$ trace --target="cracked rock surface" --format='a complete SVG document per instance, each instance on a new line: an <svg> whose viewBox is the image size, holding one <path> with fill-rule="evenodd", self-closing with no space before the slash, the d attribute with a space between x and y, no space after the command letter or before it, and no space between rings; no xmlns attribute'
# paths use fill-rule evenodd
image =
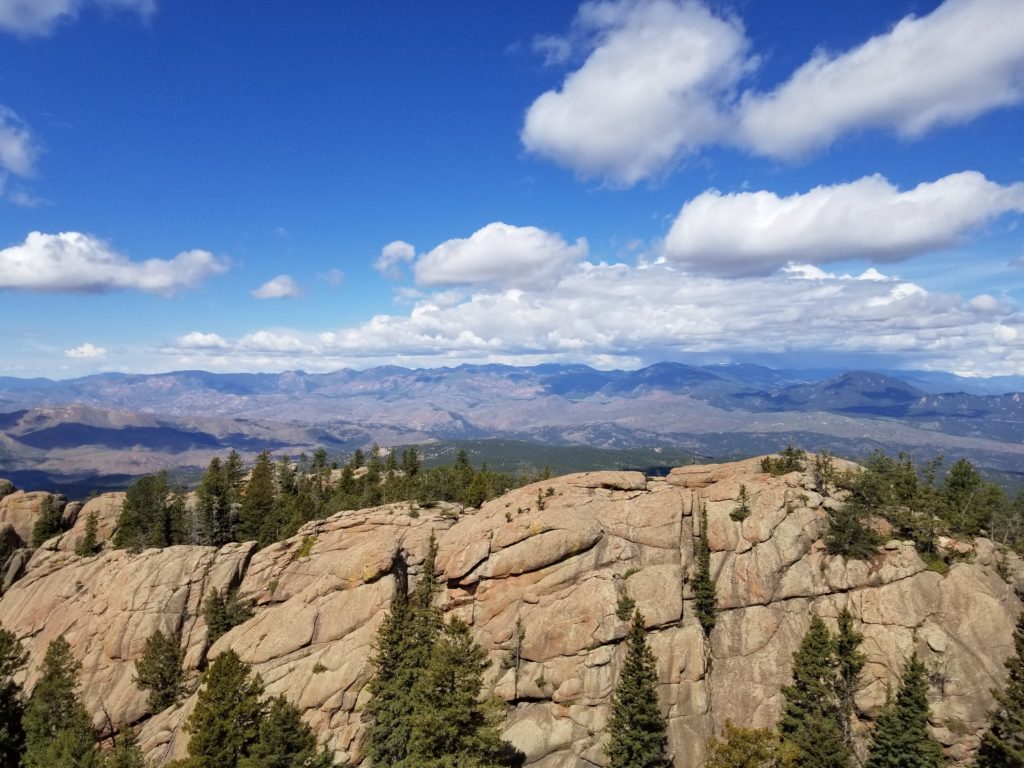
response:
<svg viewBox="0 0 1024 768"><path fill-rule="evenodd" d="M83 697L99 724L105 710L116 724L142 723L141 744L157 765L185 754L189 734L181 729L195 701L155 714L132 683L134 664L150 631L181 631L192 678L207 658L232 648L261 674L271 694L284 693L341 759L359 764L373 636L399 583L417 578L432 531L439 540L440 606L467 621L493 661L485 693L507 701L504 735L526 754L530 768L604 766L602 735L624 650L626 623L616 617L617 602L627 594L644 614L659 665L661 704L669 719L670 745L679 768L701 765L706 739L722 730L727 719L745 726L773 726L795 651L814 613L832 621L845 606L857 619L868 661L858 696L857 733L864 736L909 652L915 649L932 672L932 730L952 760L965 763L976 748L994 688L1002 685L1020 604L1015 589L996 572L997 552L983 539L944 576L926 569L910 542L891 542L870 562L827 556L820 539L828 507L841 502L841 493L815 485L809 472L774 477L761 473L758 460L680 468L660 480L632 472L595 472L565 476L512 491L475 511L443 506L414 510L408 502L336 515L260 552L252 544L150 550L136 555L109 550L84 561L59 536L35 552L26 572L0 600L0 622L23 638L32 655L29 688L48 641L64 632L83 664ZM255 616L207 648L199 604L206 591L234 584L257 602ZM690 579L700 515L706 514L720 614L709 639L691 611ZM519 668L502 668L519 618L525 630ZM103 539L110 538L117 500L108 497L96 502ZM740 523L729 518L744 484L752 513ZM1024 563L1010 556L1008 569L1024 576Z"/></svg>

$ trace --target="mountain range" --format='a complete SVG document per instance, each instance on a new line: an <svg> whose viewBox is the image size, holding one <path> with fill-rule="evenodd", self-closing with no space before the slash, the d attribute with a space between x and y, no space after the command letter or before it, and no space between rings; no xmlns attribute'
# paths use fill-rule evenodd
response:
<svg viewBox="0 0 1024 768"><path fill-rule="evenodd" d="M0 378L0 476L55 483L88 482L100 489L122 485L133 476L162 469L193 473L213 456L233 448L250 457L262 449L294 455L322 446L336 457L373 442L388 446L472 441L479 458L488 459L487 442L501 440L503 463L529 463L536 446L686 452L696 460L723 459L776 450L788 442L858 458L873 449L906 450L921 459L941 453L966 457L993 471L1024 477L1024 377L967 378L941 372L905 371L778 370L749 364L700 366L660 362L638 370L599 370L583 365L464 365L450 368L410 369L392 366L324 373L230 374L190 371L150 374L107 373L67 380Z"/></svg>

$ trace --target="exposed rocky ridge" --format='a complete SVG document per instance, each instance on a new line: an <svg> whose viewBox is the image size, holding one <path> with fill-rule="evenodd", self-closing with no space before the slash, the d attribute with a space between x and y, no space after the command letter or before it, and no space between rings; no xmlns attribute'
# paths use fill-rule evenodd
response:
<svg viewBox="0 0 1024 768"><path fill-rule="evenodd" d="M181 728L195 700L147 719L146 697L130 682L146 637L154 630L181 631L193 675L207 657L232 647L262 675L270 692L287 694L340 757L358 762L371 644L405 566L415 579L431 530L438 536L445 589L439 600L448 614L465 618L494 661L489 692L509 702L504 732L535 768L602 766L601 735L624 649L619 646L627 625L615 616L618 597L628 591L646 617L658 662L676 766L699 766L705 740L730 720L748 726L773 725L781 705L780 687L788 683L792 656L814 613L833 619L844 606L859 620L868 661L857 703L865 721L877 712L906 655L915 647L935 674L931 696L933 732L955 760L969 758L991 701L990 689L1001 684L1020 603L1013 588L996 572L997 552L985 539L974 543L971 562L956 563L946 576L927 570L910 543L892 542L869 563L828 556L819 540L827 508L841 501L803 472L770 478L754 461L682 468L660 481L630 471L569 475L514 491L460 517L449 507L415 510L405 503L337 515L261 552L246 544L222 548L178 547L135 554L109 550L85 560L73 555L73 530L37 549L25 573L0 599L0 621L24 639L32 654L29 687L48 641L64 632L83 664L83 692L98 723L104 709L116 724L143 722L141 741L150 757L162 761L184 754L188 736ZM695 531L705 509L721 615L708 640L693 614L686 581L693 566ZM257 601L256 615L207 649L199 605L204 592L236 583ZM106 494L78 512L76 527L95 509L103 539L110 536L119 498ZM520 669L503 669L500 661L511 643L517 616L525 628ZM742 482L751 497L751 515L741 523L729 519ZM1016 579L1024 585L1024 563L1008 558Z"/></svg>

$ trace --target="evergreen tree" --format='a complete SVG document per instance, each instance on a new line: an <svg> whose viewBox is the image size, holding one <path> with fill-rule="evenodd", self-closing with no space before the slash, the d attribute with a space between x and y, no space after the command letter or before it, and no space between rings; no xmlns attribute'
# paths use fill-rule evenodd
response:
<svg viewBox="0 0 1024 768"><path fill-rule="evenodd" d="M782 768L785 764L783 745L775 732L764 729L750 729L738 727L726 721L724 738L711 739L707 745L707 757L703 768Z"/></svg>
<svg viewBox="0 0 1024 768"><path fill-rule="evenodd" d="M275 507L276 498L275 489L275 472L269 451L263 451L258 455L241 503L238 528L239 537L243 540L260 539L264 523L271 515Z"/></svg>
<svg viewBox="0 0 1024 768"><path fill-rule="evenodd" d="M184 681L185 677L182 667L184 652L177 637L165 635L160 629L147 638L143 654L136 663L136 675L134 682L142 689L149 691L149 703L151 710L155 713L177 704L185 693Z"/></svg>
<svg viewBox="0 0 1024 768"><path fill-rule="evenodd" d="M128 488L113 538L113 547L139 551L148 547L166 547L187 541L184 522L184 501L181 495L172 491L166 473L162 472L156 475L142 477Z"/></svg>
<svg viewBox="0 0 1024 768"><path fill-rule="evenodd" d="M655 658L648 644L642 615L637 610L633 616L628 635L626 655L612 702L611 718L608 725L609 739L605 749L609 760L609 768L671 768L673 762L666 756L667 740L666 720L658 705L658 678Z"/></svg>
<svg viewBox="0 0 1024 768"><path fill-rule="evenodd" d="M75 693L80 665L73 657L70 646L61 635L50 643L40 669L41 675L29 699L23 718L26 747L23 760L24 768L96 768L99 764L99 757L94 740L94 734L90 717Z"/></svg>
<svg viewBox="0 0 1024 768"><path fill-rule="evenodd" d="M866 768L940 768L944 763L941 746L928 735L927 728L928 710L926 669L914 654L905 666L899 691L895 700L888 705L879 717L873 732Z"/></svg>
<svg viewBox="0 0 1024 768"><path fill-rule="evenodd" d="M730 514L730 518L735 521L740 522L746 519L750 514L750 499L745 484L740 484L737 502Z"/></svg>
<svg viewBox="0 0 1024 768"><path fill-rule="evenodd" d="M710 571L710 551L707 532L707 513L706 506L702 506L699 524L699 533L695 551L695 572L692 584L696 615L706 635L710 634L716 623L717 605L717 597Z"/></svg>
<svg viewBox="0 0 1024 768"><path fill-rule="evenodd" d="M134 732L129 727L118 736L111 750L105 754L102 764L103 768L146 768L144 756L139 746Z"/></svg>
<svg viewBox="0 0 1024 768"><path fill-rule="evenodd" d="M259 738L260 723L264 710L260 697L264 691L260 676L251 674L249 666L243 663L234 651L229 650L217 657L203 676L204 685L198 695L195 708L185 725L190 734L188 749L190 757L185 763L186 768L236 768Z"/></svg>
<svg viewBox="0 0 1024 768"><path fill-rule="evenodd" d="M235 531L232 516L232 494L225 468L219 457L213 457L200 482L197 492L197 510L199 518L201 543L219 547L233 540Z"/></svg>
<svg viewBox="0 0 1024 768"><path fill-rule="evenodd" d="M782 690L785 701L783 712L779 722L780 734L792 752L791 765L795 768L837 768L851 764L852 754L843 737L842 713L837 694L837 664L835 658L835 641L823 621L814 616L799 648L794 654L793 683Z"/></svg>
<svg viewBox="0 0 1024 768"><path fill-rule="evenodd" d="M240 503L245 485L245 468L241 457L236 450L232 449L223 465L226 490L229 504L236 504Z"/></svg>
<svg viewBox="0 0 1024 768"><path fill-rule="evenodd" d="M98 520L96 512L92 512L87 516L84 534L76 543L75 548L76 555L83 557L89 557L94 555L98 552L99 544L97 539L98 529Z"/></svg>
<svg viewBox="0 0 1024 768"><path fill-rule="evenodd" d="M222 591L212 588L202 604L202 613L207 626L207 641L211 644L232 628L243 623L253 616L252 606L242 599L235 587Z"/></svg>
<svg viewBox="0 0 1024 768"><path fill-rule="evenodd" d="M418 678L412 692L413 709L409 745L409 754L403 765L407 768L496 768L522 764L522 756L501 739L496 724L496 717L477 701L482 686L484 673L489 666L485 652L474 640L467 625L456 617L444 626L438 639L433 645L428 663Z"/></svg>
<svg viewBox="0 0 1024 768"><path fill-rule="evenodd" d="M838 628L835 640L835 652L837 664L836 675L836 691L841 719L840 723L843 733L844 740L849 748L853 750L853 736L852 721L855 707L854 700L860 674L866 662L866 656L858 649L864 637L853 627L853 618L848 609L844 607L838 618Z"/></svg>
<svg viewBox="0 0 1024 768"><path fill-rule="evenodd" d="M390 612L378 629L374 657L375 673L370 682L371 698L366 707L370 721L366 750L374 768L388 768L401 764L408 757L414 711L413 691L422 672L427 665L442 625L440 613L432 604L438 587L435 575L437 544L432 533L420 576L411 595L407 596L400 586L393 600Z"/></svg>
<svg viewBox="0 0 1024 768"><path fill-rule="evenodd" d="M1003 690L995 692L995 707L989 718L989 727L982 739L977 762L978 768L1007 768L1024 765L1024 614L1020 615L1014 634L1015 654L1006 661L1008 680Z"/></svg>
<svg viewBox="0 0 1024 768"><path fill-rule="evenodd" d="M238 768L330 768L334 765L333 758L325 751L318 750L315 736L312 730L301 718L297 708L280 695L267 701L259 723L257 739L248 750L247 756L239 759Z"/></svg>
<svg viewBox="0 0 1024 768"><path fill-rule="evenodd" d="M63 532L63 509L56 496L49 494L43 501L39 518L34 522L32 530L32 547L38 547L51 538Z"/></svg>
<svg viewBox="0 0 1024 768"><path fill-rule="evenodd" d="M0 766L18 766L24 745L25 738L22 721L25 705L21 686L13 681L13 677L26 663L28 656L21 643L13 633L0 626Z"/></svg>
<svg viewBox="0 0 1024 768"><path fill-rule="evenodd" d="M849 502L834 509L828 509L828 525L824 538L827 550L831 554L856 559L866 559L876 554L881 540L878 534L863 522L869 510L854 502Z"/></svg>

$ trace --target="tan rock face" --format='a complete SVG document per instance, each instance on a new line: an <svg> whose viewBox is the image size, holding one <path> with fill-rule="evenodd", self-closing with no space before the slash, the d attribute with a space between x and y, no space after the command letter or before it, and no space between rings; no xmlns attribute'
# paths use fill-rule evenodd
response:
<svg viewBox="0 0 1024 768"><path fill-rule="evenodd" d="M867 563L826 556L820 540L828 507L839 502L804 473L767 477L752 460L734 464L681 468L664 480L648 480L636 472L574 474L520 489L454 519L452 508L416 510L406 503L338 515L253 555L249 545L223 548L179 547L135 555L111 550L84 561L67 552L62 541L36 553L25 576L0 600L0 621L26 639L37 665L48 641L64 631L83 662L85 701L97 716L104 704L116 722L134 722L146 716L145 697L131 685L134 662L151 630L181 630L193 675L206 654L199 602L207 589L236 583L257 602L256 616L218 640L209 655L233 648L262 675L270 692L288 696L341 759L359 763L373 636L407 567L410 580L417 578L431 532L438 536L444 610L467 621L493 660L486 691L509 702L503 733L525 753L530 768L606 765L601 739L624 651L625 623L616 617L617 602L628 594L645 615L659 668L661 698L677 767L700 765L706 738L721 731L727 718L749 727L775 724L795 651L814 613L832 621L845 606L858 618L868 662L858 694L858 733L866 733L907 654L915 649L932 671L932 725L951 758L964 761L976 746L994 688L1001 685L1020 601L995 570L1002 556L989 542L977 541L974 562L958 563L944 576L927 570L910 545L897 543ZM706 639L691 610L687 581L691 575L697 519L706 513L720 608L718 626ZM184 754L188 736L182 729L194 700L145 720L141 737L148 756L159 764ZM499 661L511 644L517 618L525 628L520 669L503 669ZM741 523L729 519L743 484L749 494L751 515ZM1010 557L1009 572L1024 574L1024 562Z"/></svg>
<svg viewBox="0 0 1024 768"><path fill-rule="evenodd" d="M92 498L83 505L75 513L72 526L54 542L54 546L61 551L74 551L76 544L85 534L86 525L90 515L95 514L97 519L97 542L101 544L110 541L116 528L117 520L122 508L126 494L122 492L108 492ZM73 507L74 502L67 506Z"/></svg>
<svg viewBox="0 0 1024 768"><path fill-rule="evenodd" d="M7 523L15 530L22 542L27 545L31 543L32 527L41 514L44 501L53 494L45 492L36 492L16 491L0 498L0 525ZM63 496L56 495L55 499L62 508L67 502Z"/></svg>

